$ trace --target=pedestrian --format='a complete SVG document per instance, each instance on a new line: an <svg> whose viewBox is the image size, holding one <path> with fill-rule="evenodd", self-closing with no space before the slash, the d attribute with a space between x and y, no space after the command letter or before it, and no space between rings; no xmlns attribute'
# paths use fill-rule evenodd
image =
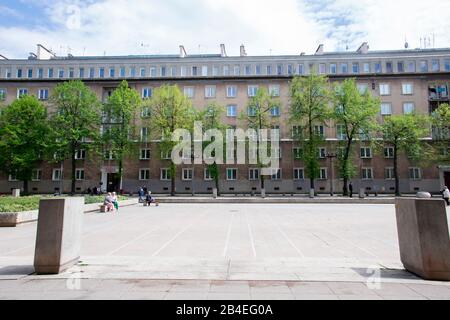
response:
<svg viewBox="0 0 450 320"><path fill-rule="evenodd" d="M450 191L447 186L444 186L443 193L442 191L443 197L443 198L446 202L446 205L449 206L450 206Z"/></svg>
<svg viewBox="0 0 450 320"><path fill-rule="evenodd" d="M150 207L152 203L155 203L156 206L159 206L158 200L157 202L156 199L152 197L152 193L153 192L149 191L148 192L145 199L145 205L149 206Z"/></svg>
<svg viewBox="0 0 450 320"><path fill-rule="evenodd" d="M105 207L106 205L107 212L114 212L114 208L113 198L111 193L108 193L105 198L104 203Z"/></svg>
<svg viewBox="0 0 450 320"><path fill-rule="evenodd" d="M349 188L350 198L354 197L353 196L353 185L351 181L349 184Z"/></svg>
<svg viewBox="0 0 450 320"><path fill-rule="evenodd" d="M115 208L116 212L117 211L119 210L119 206L118 199L116 192L113 192L112 195L113 204Z"/></svg>
<svg viewBox="0 0 450 320"><path fill-rule="evenodd" d="M139 199L139 203L144 203L145 199L145 193L143 188L141 187L138 192Z"/></svg>

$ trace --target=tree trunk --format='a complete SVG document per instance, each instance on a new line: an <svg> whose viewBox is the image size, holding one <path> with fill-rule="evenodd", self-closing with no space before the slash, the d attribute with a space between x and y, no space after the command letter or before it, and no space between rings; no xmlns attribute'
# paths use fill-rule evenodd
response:
<svg viewBox="0 0 450 320"><path fill-rule="evenodd" d="M172 162L170 171L171 175L171 195L172 197L176 195L176 167Z"/></svg>
<svg viewBox="0 0 450 320"><path fill-rule="evenodd" d="M394 168L395 186L395 195L397 196L401 196L399 184L398 164L398 152L397 145L395 145L394 148Z"/></svg>
<svg viewBox="0 0 450 320"><path fill-rule="evenodd" d="M260 171L260 182L261 190L264 189L265 189L265 179L264 177L261 173Z"/></svg>
<svg viewBox="0 0 450 320"><path fill-rule="evenodd" d="M220 196L219 183L219 177L220 173L219 172L219 168L216 162L215 164L214 162L213 166L214 170L214 176L215 186L217 190L217 196Z"/></svg>
<svg viewBox="0 0 450 320"><path fill-rule="evenodd" d="M123 160L120 160L119 163L119 175L120 181L119 190L116 190L116 192L119 191L119 194L122 194L123 190Z"/></svg>
<svg viewBox="0 0 450 320"><path fill-rule="evenodd" d="M29 196L29 181L27 180L23 180L23 186L24 190L23 195L27 196L28 194Z"/></svg>
<svg viewBox="0 0 450 320"><path fill-rule="evenodd" d="M76 167L75 152L76 154L75 146L72 146L71 155L71 194L72 196L75 195L76 189Z"/></svg>
<svg viewBox="0 0 450 320"><path fill-rule="evenodd" d="M351 145L352 141L350 138L347 143L347 147L345 151L343 162L343 196L347 196L349 195L348 190L348 182L349 178L347 173L348 171L348 163L350 152Z"/></svg>

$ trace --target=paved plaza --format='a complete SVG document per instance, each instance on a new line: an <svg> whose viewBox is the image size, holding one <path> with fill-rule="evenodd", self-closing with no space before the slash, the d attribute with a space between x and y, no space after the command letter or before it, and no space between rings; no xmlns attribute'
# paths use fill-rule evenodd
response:
<svg viewBox="0 0 450 320"><path fill-rule="evenodd" d="M0 299L245 299L263 300L280 299L450 299L450 283L425 281L404 270L400 262L394 205L326 204L163 204L159 207L134 206L121 209L119 214L89 214L84 217L81 262L61 275L43 276L33 275L34 244L37 224L31 223L15 228L0 228Z"/></svg>

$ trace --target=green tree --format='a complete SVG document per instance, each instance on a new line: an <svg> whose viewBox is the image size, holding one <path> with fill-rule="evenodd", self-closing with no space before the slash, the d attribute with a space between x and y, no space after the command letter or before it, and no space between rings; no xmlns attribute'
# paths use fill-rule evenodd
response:
<svg viewBox="0 0 450 320"><path fill-rule="evenodd" d="M314 129L316 124L323 124L332 117L329 105L331 96L328 79L313 72L309 76L305 77L295 77L291 83L290 92L291 103L290 114L290 121L301 128L300 133L302 141L300 142L304 145L302 157L305 163L307 176L310 180L310 185L311 189L315 189L315 181L319 176L320 167L317 152L318 147L323 141L323 137Z"/></svg>
<svg viewBox="0 0 450 320"><path fill-rule="evenodd" d="M29 190L29 182L32 178L32 172L43 158L48 142L50 129L46 109L34 96L22 96L10 105L3 109L0 115L0 164L1 170L8 174L12 174L16 176L18 180L23 181L24 194L28 194Z"/></svg>
<svg viewBox="0 0 450 320"><path fill-rule="evenodd" d="M432 113L433 136L434 140L434 144L438 150L438 161L442 163L446 164L450 163L450 108L449 104L442 104Z"/></svg>
<svg viewBox="0 0 450 320"><path fill-rule="evenodd" d="M248 127L250 129L254 129L259 134L262 129L271 129L275 124L279 124L279 118L271 116L273 108L278 108L278 113L281 114L281 107L279 99L275 98L266 88L263 87L258 89L256 93L249 101L247 106L247 110L241 113L240 118ZM261 168L265 167L262 161L260 148L261 138L258 138L256 146L256 156L257 164L260 169L259 179L260 177L260 188L265 189L265 177L262 173Z"/></svg>
<svg viewBox="0 0 450 320"><path fill-rule="evenodd" d="M408 114L406 115L396 115L387 117L382 126L382 131L385 144L392 146L394 150L394 159L395 194L400 197L398 166L399 155L402 153L406 154L412 161L426 161L429 150L429 146L420 139L429 135L430 129L430 122L428 116L413 114Z"/></svg>
<svg viewBox="0 0 450 320"><path fill-rule="evenodd" d="M141 107L142 101L139 94L136 90L129 87L128 82L124 80L120 84L114 91L103 106L103 117L102 121L103 131L103 138L104 149L114 154L114 157L118 164L118 172L120 180L119 191L123 192L123 181L124 161L126 157L133 153L136 149L138 144L136 142L140 140L146 143L148 136L139 136L137 132L137 114Z"/></svg>
<svg viewBox="0 0 450 320"><path fill-rule="evenodd" d="M151 112L150 123L151 128L161 136L160 150L164 153L168 153L172 151L176 144L172 139L172 134L178 129L183 129L192 130L194 121L196 116L195 111L190 100L181 92L178 86L174 85L164 85L154 90L152 98L146 102L146 107L150 107ZM171 160L170 168L171 188L171 195L175 196L176 171L177 167L175 163Z"/></svg>
<svg viewBox="0 0 450 320"><path fill-rule="evenodd" d="M95 151L99 144L99 133L101 122L101 106L94 92L90 89L81 81L77 80L62 83L56 86L50 100L56 109L50 119L52 130L52 143L50 147L56 156L51 160L64 162L64 160L70 159L71 167L71 194L75 194L76 188L76 161L75 157L78 150Z"/></svg>
<svg viewBox="0 0 450 320"><path fill-rule="evenodd" d="M361 94L354 80L355 79L347 79L342 83L335 86L334 95L334 119L337 126L340 143L341 151L338 156L340 173L343 180L343 192L344 196L348 196L348 181L353 177L355 170L352 157L353 149L355 142L359 139L360 141L370 139L376 131L378 127L377 118L380 108L381 101L373 96L367 91Z"/></svg>
<svg viewBox="0 0 450 320"><path fill-rule="evenodd" d="M215 129L220 131L224 136L226 128L227 130L228 126L223 123L222 118L225 112L225 107L215 102L211 102L206 108L206 109L198 114L198 119L202 122L204 131ZM220 195L219 181L220 177L220 173L219 164L215 161L215 162L207 167L215 183L215 186L217 190L217 194ZM203 149L205 149L209 142L204 142Z"/></svg>

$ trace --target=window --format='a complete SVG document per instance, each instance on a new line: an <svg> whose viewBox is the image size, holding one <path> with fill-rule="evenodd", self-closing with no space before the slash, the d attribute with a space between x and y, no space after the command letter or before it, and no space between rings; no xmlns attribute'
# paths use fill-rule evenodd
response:
<svg viewBox="0 0 450 320"><path fill-rule="evenodd" d="M60 181L62 178L61 169L53 169L52 176L52 180L55 181Z"/></svg>
<svg viewBox="0 0 450 320"><path fill-rule="evenodd" d="M373 178L373 168L362 168L362 179L365 180L372 180Z"/></svg>
<svg viewBox="0 0 450 320"><path fill-rule="evenodd" d="M271 109L271 116L274 117L280 117L281 113L280 108L279 106L273 106Z"/></svg>
<svg viewBox="0 0 450 320"><path fill-rule="evenodd" d="M394 148L392 147L385 147L384 150L384 157L387 158L394 158Z"/></svg>
<svg viewBox="0 0 450 320"><path fill-rule="evenodd" d="M281 180L282 178L282 170L280 169L271 169L271 180Z"/></svg>
<svg viewBox="0 0 450 320"><path fill-rule="evenodd" d="M421 180L422 175L421 174L421 169L419 168L409 168L409 176L411 180Z"/></svg>
<svg viewBox="0 0 450 320"><path fill-rule="evenodd" d="M147 99L152 97L152 88L143 88L142 93L142 97L143 99Z"/></svg>
<svg viewBox="0 0 450 320"><path fill-rule="evenodd" d="M177 76L177 67L171 67L170 70L170 75L173 77Z"/></svg>
<svg viewBox="0 0 450 320"><path fill-rule="evenodd" d="M249 169L249 180L253 181L258 180L259 180L260 176L260 172L259 169Z"/></svg>
<svg viewBox="0 0 450 320"><path fill-rule="evenodd" d="M141 134L140 132L141 141L147 141L148 137L148 135L149 131L147 127L143 127L142 129L141 127Z"/></svg>
<svg viewBox="0 0 450 320"><path fill-rule="evenodd" d="M379 85L380 91L380 95L384 96L389 95L390 95L390 85L388 84L381 84Z"/></svg>
<svg viewBox="0 0 450 320"><path fill-rule="evenodd" d="M161 172L160 176L160 180L165 181L170 181L171 179L170 169L164 168L162 170L161 168L160 174Z"/></svg>
<svg viewBox="0 0 450 320"><path fill-rule="evenodd" d="M234 66L234 74L235 76L239 76L240 74L240 66L236 65L238 66Z"/></svg>
<svg viewBox="0 0 450 320"><path fill-rule="evenodd" d="M266 74L268 75L272 75L272 66L270 65L269 64L266 68Z"/></svg>
<svg viewBox="0 0 450 320"><path fill-rule="evenodd" d="M405 95L412 95L413 93L413 84L409 83L403 83L402 86L402 94Z"/></svg>
<svg viewBox="0 0 450 320"><path fill-rule="evenodd" d="M314 127L314 131L315 135L316 135L323 138L325 136L324 127L323 125L315 125Z"/></svg>
<svg viewBox="0 0 450 320"><path fill-rule="evenodd" d="M294 180L304 180L305 178L305 173L304 168L294 168L293 171L293 176Z"/></svg>
<svg viewBox="0 0 450 320"><path fill-rule="evenodd" d="M18 181L17 179L16 172L9 174L8 181L13 182Z"/></svg>
<svg viewBox="0 0 450 320"><path fill-rule="evenodd" d="M149 149L141 149L140 152L140 160L149 160L151 156L151 150Z"/></svg>
<svg viewBox="0 0 450 320"><path fill-rule="evenodd" d="M99 76L100 78L104 78L105 76L105 69L103 68L99 68Z"/></svg>
<svg viewBox="0 0 450 320"><path fill-rule="evenodd" d="M227 98L235 98L237 95L237 86L227 86Z"/></svg>
<svg viewBox="0 0 450 320"><path fill-rule="evenodd" d="M60 78L64 78L64 69L59 69L58 72L58 77Z"/></svg>
<svg viewBox="0 0 450 320"><path fill-rule="evenodd" d="M81 181L85 179L85 170L83 169L76 169L75 173L75 177L77 181Z"/></svg>
<svg viewBox="0 0 450 320"><path fill-rule="evenodd" d="M403 73L404 71L404 63L403 61L399 61L398 63L397 61L397 70L399 73Z"/></svg>
<svg viewBox="0 0 450 320"><path fill-rule="evenodd" d="M345 125L341 124L339 124L336 126L337 138L339 140L347 140L346 129Z"/></svg>
<svg viewBox="0 0 450 320"><path fill-rule="evenodd" d="M194 87L184 87L184 95L188 98L194 98L195 92L195 91Z"/></svg>
<svg viewBox="0 0 450 320"><path fill-rule="evenodd" d="M438 59L433 59L432 62L432 70L433 72L437 72L440 71L440 63Z"/></svg>
<svg viewBox="0 0 450 320"><path fill-rule="evenodd" d="M237 169L233 168L227 168L226 170L227 176L227 180L229 181L233 181L237 180Z"/></svg>
<svg viewBox="0 0 450 320"><path fill-rule="evenodd" d="M74 69L73 68L69 68L69 78L73 79L74 77Z"/></svg>
<svg viewBox="0 0 450 320"><path fill-rule="evenodd" d="M115 76L115 68L110 68L109 71L109 76L110 78L114 78Z"/></svg>
<svg viewBox="0 0 450 320"><path fill-rule="evenodd" d="M170 150L168 151L161 151L161 159L164 160L170 160L171 158L171 152Z"/></svg>
<svg viewBox="0 0 450 320"><path fill-rule="evenodd" d="M0 89L0 101L2 101L6 100L6 96L7 92L6 89Z"/></svg>
<svg viewBox="0 0 450 320"><path fill-rule="evenodd" d="M292 64L288 64L287 67L287 71L288 75L293 75L294 73L294 66Z"/></svg>
<svg viewBox="0 0 450 320"><path fill-rule="evenodd" d="M327 168L320 168L319 173L319 180L327 180Z"/></svg>
<svg viewBox="0 0 450 320"><path fill-rule="evenodd" d="M302 130L301 126L293 126L292 129L292 136L294 139L298 139L300 138L302 134Z"/></svg>
<svg viewBox="0 0 450 320"><path fill-rule="evenodd" d="M192 181L193 177L193 169L191 168L183 168L182 171L182 180L185 181Z"/></svg>
<svg viewBox="0 0 450 320"><path fill-rule="evenodd" d="M79 78L84 78L85 76L85 69L83 68L79 68Z"/></svg>
<svg viewBox="0 0 450 320"><path fill-rule="evenodd" d="M375 62L374 66L375 72L376 73L381 73L382 71L382 67L381 62Z"/></svg>
<svg viewBox="0 0 450 320"><path fill-rule="evenodd" d="M237 117L237 106L235 105L228 105L227 108L227 117Z"/></svg>
<svg viewBox="0 0 450 320"><path fill-rule="evenodd" d="M428 61L424 60L420 61L419 64L420 72L428 72Z"/></svg>
<svg viewBox="0 0 450 320"><path fill-rule="evenodd" d="M39 89L38 94L38 99L41 100L48 100L49 96L49 90L47 89Z"/></svg>
<svg viewBox="0 0 450 320"><path fill-rule="evenodd" d="M359 90L360 94L365 94L368 90L368 84L357 84L358 92Z"/></svg>
<svg viewBox="0 0 450 320"><path fill-rule="evenodd" d="M32 176L31 180L36 182L37 181L41 181L42 179L42 170L40 169L34 169L32 172Z"/></svg>
<svg viewBox="0 0 450 320"><path fill-rule="evenodd" d="M278 64L277 67L277 75L282 75L283 73L283 66L282 64Z"/></svg>
<svg viewBox="0 0 450 320"><path fill-rule="evenodd" d="M213 66L212 73L212 75L216 77L217 76L219 76L219 67L217 66Z"/></svg>
<svg viewBox="0 0 450 320"><path fill-rule="evenodd" d="M166 77L167 73L166 71L166 67L164 66L163 65L160 69L161 78L162 77Z"/></svg>
<svg viewBox="0 0 450 320"><path fill-rule="evenodd" d="M230 74L230 67L228 65L224 65L226 66L223 66L223 75L225 76L229 76Z"/></svg>
<svg viewBox="0 0 450 320"><path fill-rule="evenodd" d="M391 103L382 103L381 106L381 115L385 116L388 115L392 115L392 107Z"/></svg>
<svg viewBox="0 0 450 320"><path fill-rule="evenodd" d="M246 65L245 68L245 75L251 75L251 66L250 65Z"/></svg>
<svg viewBox="0 0 450 320"><path fill-rule="evenodd" d="M330 67L330 74L336 74L337 72L337 67L336 63L331 63L329 69Z"/></svg>
<svg viewBox="0 0 450 320"><path fill-rule="evenodd" d="M369 147L361 147L360 150L360 154L361 158L366 159L372 158L372 149Z"/></svg>
<svg viewBox="0 0 450 320"><path fill-rule="evenodd" d="M390 167L386 167L385 170L385 179L388 180L394 180L395 178L394 172L394 168Z"/></svg>
<svg viewBox="0 0 450 320"><path fill-rule="evenodd" d="M141 116L143 118L147 118L151 116L151 109L149 107L145 107L142 109Z"/></svg>
<svg viewBox="0 0 450 320"><path fill-rule="evenodd" d="M393 66L392 62L386 62L386 73L392 73L393 71Z"/></svg>
<svg viewBox="0 0 450 320"><path fill-rule="evenodd" d="M28 95L28 89L24 88L20 88L19 90L18 88L17 94L17 98L19 98L23 96Z"/></svg>
<svg viewBox="0 0 450 320"><path fill-rule="evenodd" d="M319 66L319 74L325 74L326 72L326 64L322 63L320 63Z"/></svg>
<svg viewBox="0 0 450 320"><path fill-rule="evenodd" d="M293 148L293 152L294 160L301 160L303 157L303 149L299 148Z"/></svg>
<svg viewBox="0 0 450 320"><path fill-rule="evenodd" d="M139 172L140 172L139 175L139 180L141 181L150 180L150 169L140 169Z"/></svg>
<svg viewBox="0 0 450 320"><path fill-rule="evenodd" d="M414 112L415 108L415 107L414 103L410 102L405 102L407 103L403 103L403 113L406 114L410 114Z"/></svg>
<svg viewBox="0 0 450 320"><path fill-rule="evenodd" d="M22 72L23 74L22 70L23 69L17 69L17 78L22 78Z"/></svg>
<svg viewBox="0 0 450 320"><path fill-rule="evenodd" d="M352 71L354 74L358 74L359 72L359 63L352 63Z"/></svg>
<svg viewBox="0 0 450 320"><path fill-rule="evenodd" d="M135 67L131 67L130 70L130 77L134 77L132 78L136 77L136 69Z"/></svg>
<svg viewBox="0 0 450 320"><path fill-rule="evenodd" d="M208 66L202 66L201 71L201 75L204 77L208 76Z"/></svg>
<svg viewBox="0 0 450 320"><path fill-rule="evenodd" d="M115 160L115 153L111 150L105 150L104 153L104 159L107 160Z"/></svg>
<svg viewBox="0 0 450 320"><path fill-rule="evenodd" d="M82 149L78 150L76 150L75 155L75 160L84 160L86 157L86 150Z"/></svg>
<svg viewBox="0 0 450 320"><path fill-rule="evenodd" d="M95 76L95 68L90 68L89 71L89 78L94 78Z"/></svg>
<svg viewBox="0 0 450 320"><path fill-rule="evenodd" d="M408 67L407 71L410 72L415 72L416 70L416 62L414 61L409 61L408 63Z"/></svg>
<svg viewBox="0 0 450 320"><path fill-rule="evenodd" d="M299 64L298 67L298 73L299 75L303 75L304 73L304 66L303 64Z"/></svg>
<svg viewBox="0 0 450 320"><path fill-rule="evenodd" d="M206 86L205 89L205 98L215 98L216 96L216 86Z"/></svg>
<svg viewBox="0 0 450 320"><path fill-rule="evenodd" d="M33 69L28 69L28 74L27 72L28 78L33 78Z"/></svg>
<svg viewBox="0 0 450 320"><path fill-rule="evenodd" d="M248 97L255 97L257 93L259 87L255 85L251 85L253 86L248 86Z"/></svg>
<svg viewBox="0 0 450 320"><path fill-rule="evenodd" d="M445 71L450 71L450 59L446 59L444 62L445 66Z"/></svg>
<svg viewBox="0 0 450 320"><path fill-rule="evenodd" d="M348 73L348 64L346 63L342 63L341 66L341 73L345 74Z"/></svg>
<svg viewBox="0 0 450 320"><path fill-rule="evenodd" d="M157 68L155 67L150 67L150 77L156 77L157 75ZM145 77L146 71L146 69L145 68L141 68L141 77Z"/></svg>
<svg viewBox="0 0 450 320"><path fill-rule="evenodd" d="M270 85L269 88L269 94L273 97L279 97L280 95L280 85Z"/></svg>
<svg viewBox="0 0 450 320"><path fill-rule="evenodd" d="M54 72L53 68L49 68L48 71L48 78L53 78L54 76Z"/></svg>
<svg viewBox="0 0 450 320"><path fill-rule="evenodd" d="M43 78L43 72L44 72L42 68L39 68L38 71L38 78L41 79Z"/></svg>
<svg viewBox="0 0 450 320"><path fill-rule="evenodd" d="M261 65L256 65L255 68L255 74L257 75L261 75L262 71Z"/></svg>
<svg viewBox="0 0 450 320"><path fill-rule="evenodd" d="M120 69L119 74L121 78L125 78L126 74L126 72L125 67L120 67Z"/></svg>
<svg viewBox="0 0 450 320"><path fill-rule="evenodd" d="M213 176L211 172L208 168L205 168L204 171L204 180L207 181L211 181L213 180Z"/></svg>
<svg viewBox="0 0 450 320"><path fill-rule="evenodd" d="M249 106L247 109L247 115L250 117L255 117L257 112L257 111L256 107L252 106Z"/></svg>
<svg viewBox="0 0 450 320"><path fill-rule="evenodd" d="M364 63L363 66L363 72L366 73L370 73L370 63Z"/></svg>
<svg viewBox="0 0 450 320"><path fill-rule="evenodd" d="M326 157L326 148L320 147L322 148L318 148L318 158L323 159L327 158Z"/></svg>

